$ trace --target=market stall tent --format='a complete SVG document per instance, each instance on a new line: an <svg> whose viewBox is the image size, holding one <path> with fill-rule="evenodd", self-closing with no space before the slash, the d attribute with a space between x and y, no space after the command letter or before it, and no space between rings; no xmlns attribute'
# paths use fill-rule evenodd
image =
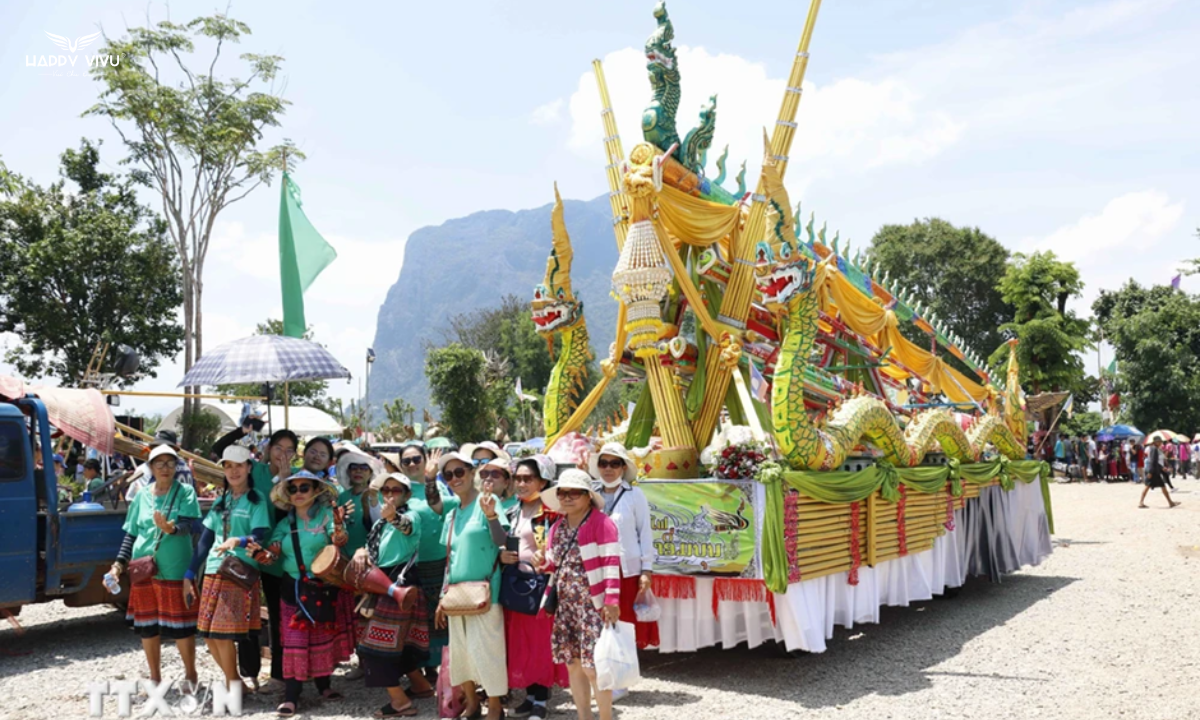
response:
<svg viewBox="0 0 1200 720"><path fill-rule="evenodd" d="M309 407L291 406L289 410L289 428L298 435L303 437L321 435L340 435L344 429L334 417L318 409ZM202 410L214 413L220 419L223 432L237 427L242 411L242 405L237 403L201 402ZM181 432L181 420L183 409L181 405L164 417L161 428ZM284 409L283 405L271 405L270 416L279 429L283 427ZM274 429L269 425L263 432L269 433Z"/></svg>

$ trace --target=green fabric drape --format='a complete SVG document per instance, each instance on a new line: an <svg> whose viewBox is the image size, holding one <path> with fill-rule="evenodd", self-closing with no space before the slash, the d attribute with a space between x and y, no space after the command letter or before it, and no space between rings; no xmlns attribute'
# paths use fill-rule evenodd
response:
<svg viewBox="0 0 1200 720"><path fill-rule="evenodd" d="M767 497L761 539L761 550L764 580L768 588L775 592L786 592L788 563L783 535L783 502L784 484L808 496L826 503L843 504L864 500L878 490L883 499L893 503L899 501L901 484L914 491L926 493L938 492L949 483L951 494L956 497L962 496L962 481L983 485L998 477L1003 489L1010 490L1016 480L1028 483L1040 478L1048 524L1053 534L1053 524L1048 481L1051 466L1041 461L1012 461L1002 457L991 461L964 464L952 459L944 466L930 466L898 468L883 462L858 472L826 472L786 471L778 463L764 463L760 468L757 478L765 487Z"/></svg>

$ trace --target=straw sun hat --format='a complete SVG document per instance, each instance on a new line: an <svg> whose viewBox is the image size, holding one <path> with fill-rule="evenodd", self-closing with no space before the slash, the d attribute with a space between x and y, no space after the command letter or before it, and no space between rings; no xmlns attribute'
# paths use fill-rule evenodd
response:
<svg viewBox="0 0 1200 720"><path fill-rule="evenodd" d="M312 481L316 489L315 493L318 499L322 495L329 495L331 499L336 498L339 488L329 480L318 476L306 470L300 470L275 484L271 491L270 498L275 506L284 511L290 511L293 506L290 500L291 496L286 493L286 485L293 480L308 480Z"/></svg>
<svg viewBox="0 0 1200 720"><path fill-rule="evenodd" d="M632 482L636 480L637 474L637 468L635 463L628 451L622 444L614 442L604 444L598 452L592 453L589 459L589 471L592 478L600 480L601 476L598 464L600 457L604 455L619 457L625 461L623 477L624 482Z"/></svg>
<svg viewBox="0 0 1200 720"><path fill-rule="evenodd" d="M596 509L602 509L605 503L603 497L593 489L591 479L586 472L575 468L564 470L558 478L556 484L542 491L541 498L544 505L552 511L558 513L562 512L561 505L557 496L558 490L584 490L588 492Z"/></svg>

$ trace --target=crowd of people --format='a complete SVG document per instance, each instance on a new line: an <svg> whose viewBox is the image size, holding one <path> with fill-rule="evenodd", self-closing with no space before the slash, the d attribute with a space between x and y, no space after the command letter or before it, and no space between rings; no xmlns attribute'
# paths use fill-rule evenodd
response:
<svg viewBox="0 0 1200 720"><path fill-rule="evenodd" d="M316 436L303 445L291 430L276 430L256 453L244 442L250 426L233 430L213 445L224 473L224 487L210 509L202 514L191 475L170 437L155 441L140 482L132 484L124 538L109 576L132 583L126 619L141 640L152 680L161 681L161 640L173 640L182 658L188 687L198 683L195 637L200 636L231 690L237 684L244 693L282 694L276 712L283 718L298 713L304 687L310 680L321 700L334 702L342 697L332 678L338 665L351 664L338 682L362 680L387 696L375 718L419 715L418 701L436 697L438 683L458 689L462 717L545 717L553 687L569 690L581 720L591 719L593 699L602 720L611 719L613 700L628 691L598 688L594 652L604 626L634 622L640 648L658 645L657 624L636 622L635 598L650 589L653 554L648 499L633 483L637 473L629 453L620 444L607 444L578 467L560 470L545 454L513 459L491 441L432 451L414 441L395 453L376 453ZM382 572L388 593L326 580L322 563L336 554L345 579ZM540 589L536 600L500 592L510 579ZM261 647L270 646L270 669L263 673Z"/></svg>
<svg viewBox="0 0 1200 720"><path fill-rule="evenodd" d="M1165 442L1161 436L1156 435L1150 444L1143 443L1140 438L1127 438L1120 440L1097 440L1091 435L1059 436L1051 446L1047 445L1048 457L1055 469L1069 480L1117 482L1124 481L1145 485L1138 507L1146 508L1145 499L1150 489L1161 489L1171 508L1179 505L1170 496L1166 489L1174 490L1173 478L1191 476L1200 479L1200 440L1177 442Z"/></svg>

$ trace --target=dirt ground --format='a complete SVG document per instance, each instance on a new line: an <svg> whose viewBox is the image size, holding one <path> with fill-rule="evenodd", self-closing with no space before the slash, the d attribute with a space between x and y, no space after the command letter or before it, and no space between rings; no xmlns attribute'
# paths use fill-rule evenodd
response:
<svg viewBox="0 0 1200 720"><path fill-rule="evenodd" d="M698 720L735 718L834 717L909 718L1159 718L1172 720L1200 717L1200 701L1195 687L1200 671L1200 480L1175 480L1183 506L1169 511L1161 494L1148 498L1151 509L1136 509L1140 487L1127 484L1058 484L1053 487L1056 552L1041 565L1007 577L1001 585L974 578L953 597L883 611L881 624L837 631L826 653L783 657L772 648L709 649L695 654L643 655L643 682L616 706L619 720L659 718ZM7 626L0 630L0 719L82 718L88 715L86 684L101 679L135 679L146 671L139 645L115 610L104 608L71 609L54 603L26 608L20 616L22 634ZM309 688L300 715L321 718L366 718L385 701L382 693L336 677L334 685L348 696L340 702L316 702ZM245 717L270 718L279 697L248 697ZM575 714L567 693L556 691L550 717L573 718ZM176 651L164 648L164 677L183 676ZM202 679L216 679L216 667L203 649L199 650ZM432 701L419 701L420 717L437 717ZM118 716L114 698L105 704L105 718Z"/></svg>

